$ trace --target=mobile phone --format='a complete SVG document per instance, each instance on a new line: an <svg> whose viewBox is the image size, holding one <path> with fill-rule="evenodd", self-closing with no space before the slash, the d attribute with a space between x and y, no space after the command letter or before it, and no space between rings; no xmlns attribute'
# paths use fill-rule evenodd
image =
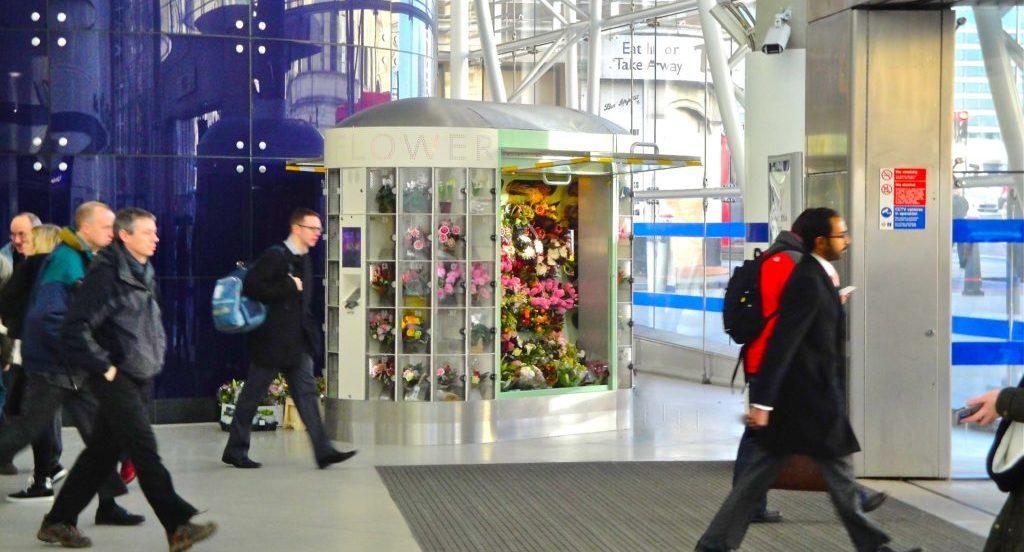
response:
<svg viewBox="0 0 1024 552"><path fill-rule="evenodd" d="M958 424L960 423L966 418L971 416L979 411L982 405L978 404L971 406L965 406L960 408L955 411Z"/></svg>
<svg viewBox="0 0 1024 552"><path fill-rule="evenodd" d="M845 296L850 294L854 292L857 288L854 286L847 286L843 288L841 288L837 293L841 296Z"/></svg>

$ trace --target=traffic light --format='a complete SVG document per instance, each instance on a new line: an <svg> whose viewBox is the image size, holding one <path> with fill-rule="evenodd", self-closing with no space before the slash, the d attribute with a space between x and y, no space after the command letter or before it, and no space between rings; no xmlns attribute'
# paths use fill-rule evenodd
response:
<svg viewBox="0 0 1024 552"><path fill-rule="evenodd" d="M967 111L956 111L954 119L954 141L963 143L967 141L968 127L968 121L969 115Z"/></svg>

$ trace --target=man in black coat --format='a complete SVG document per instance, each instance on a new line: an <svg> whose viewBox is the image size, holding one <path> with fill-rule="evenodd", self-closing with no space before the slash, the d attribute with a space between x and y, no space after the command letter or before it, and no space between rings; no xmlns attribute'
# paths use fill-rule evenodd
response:
<svg viewBox="0 0 1024 552"><path fill-rule="evenodd" d="M259 405L276 375L280 372L284 374L300 417L306 427L313 446L316 463L321 468L349 459L356 451L342 452L334 449L326 435L318 408L319 396L313 372L313 355L321 355L320 332L311 312L312 272L308 252L318 243L323 231L321 220L316 212L308 209L299 209L290 217L290 234L283 244L272 246L263 253L246 275L243 292L248 297L264 303L268 310L265 322L249 335L248 346L252 361L247 378L237 402L229 438L222 456L224 463L240 468L258 468L262 465L248 457L252 420Z"/></svg>
<svg viewBox="0 0 1024 552"><path fill-rule="evenodd" d="M858 552L891 552L888 535L863 514L849 456L861 449L846 415L845 321L838 289L839 277L830 261L838 260L851 243L845 222L833 209L815 208L800 216L805 219L803 242L808 252L795 268L783 291L775 331L769 340L758 378L751 383L748 425L757 430L757 445L749 460L749 466L741 476L697 545L697 551L727 551L739 548L760 500L793 454L807 455L813 459L825 480L830 497Z"/></svg>

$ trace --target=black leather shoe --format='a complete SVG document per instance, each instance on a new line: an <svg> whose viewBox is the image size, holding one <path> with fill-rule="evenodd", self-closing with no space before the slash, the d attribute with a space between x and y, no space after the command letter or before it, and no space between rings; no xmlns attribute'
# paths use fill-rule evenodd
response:
<svg viewBox="0 0 1024 552"><path fill-rule="evenodd" d="M247 457L237 460L225 456L221 458L223 463L242 469L257 469L261 467L261 463L254 461Z"/></svg>
<svg viewBox="0 0 1024 552"><path fill-rule="evenodd" d="M896 550L887 545L882 545L884 546L879 547L876 552L897 552ZM913 548L906 549L901 552L921 552L924 550L918 546Z"/></svg>
<svg viewBox="0 0 1024 552"><path fill-rule="evenodd" d="M357 451L353 450L348 452L334 451L323 458L317 460L318 469L323 469L333 464L339 463L347 460L354 456Z"/></svg>
<svg viewBox="0 0 1024 552"><path fill-rule="evenodd" d="M783 521L782 517L779 511L770 510L766 510L755 515L751 521L751 523L778 523Z"/></svg>
<svg viewBox="0 0 1024 552"><path fill-rule="evenodd" d="M883 492L879 492L871 495L862 503L862 510L866 513L872 512L880 507L885 502L888 497L887 493Z"/></svg>
<svg viewBox="0 0 1024 552"><path fill-rule="evenodd" d="M132 514L119 505L114 505L113 507L107 508L98 508L96 513L95 520L96 525L133 526L142 524L145 520L145 516Z"/></svg>

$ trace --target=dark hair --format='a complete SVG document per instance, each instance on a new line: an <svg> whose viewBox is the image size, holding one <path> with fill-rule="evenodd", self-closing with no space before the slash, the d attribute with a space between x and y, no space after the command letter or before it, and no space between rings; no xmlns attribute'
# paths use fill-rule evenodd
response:
<svg viewBox="0 0 1024 552"><path fill-rule="evenodd" d="M801 213L793 223L793 231L801 237L805 248L808 252L812 252L815 248L815 242L818 237L827 237L832 235L832 219L840 216L838 212L833 209L826 207L808 208Z"/></svg>
<svg viewBox="0 0 1024 552"><path fill-rule="evenodd" d="M292 212L289 221L289 225L300 225L306 216L312 216L319 219L320 215L316 211L306 208L298 208Z"/></svg>
<svg viewBox="0 0 1024 552"><path fill-rule="evenodd" d="M117 212L115 222L115 233L123 230L130 234L134 233L134 224L136 220L144 218L150 219L156 221L156 216L150 212L140 208L134 207L128 207Z"/></svg>

